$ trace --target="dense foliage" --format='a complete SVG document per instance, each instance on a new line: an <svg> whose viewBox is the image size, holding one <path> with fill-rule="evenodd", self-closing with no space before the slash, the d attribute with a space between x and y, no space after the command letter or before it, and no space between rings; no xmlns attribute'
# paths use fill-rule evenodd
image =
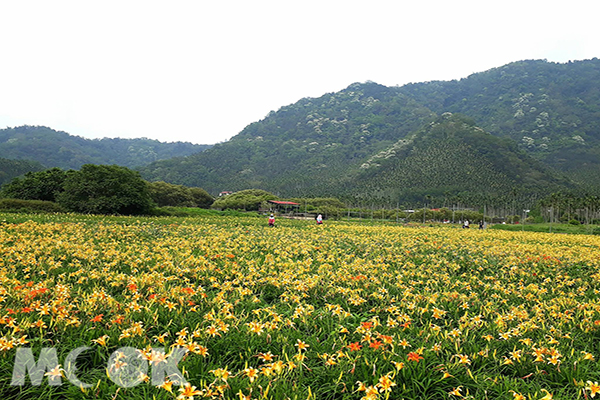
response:
<svg viewBox="0 0 600 400"><path fill-rule="evenodd" d="M393 156L374 157L362 166L360 173L350 180L356 183L351 187L355 198L371 199L375 197L401 199L413 204L419 204L427 195L439 199L448 195L460 193L471 204L483 204L486 196L500 197L511 192L512 188L517 187L526 192L541 194L548 194L554 190L572 186L568 179L532 158L519 149L513 141L491 135L475 125L473 121L460 115L446 113L417 133L413 138L394 150Z"/></svg>
<svg viewBox="0 0 600 400"><path fill-rule="evenodd" d="M148 188L150 196L157 206L162 207L168 206L177 207L195 207L206 208L210 207L214 200L214 198L201 188L191 188L180 185L169 184L165 182L160 181L156 182L148 183Z"/></svg>
<svg viewBox="0 0 600 400"><path fill-rule="evenodd" d="M204 152L185 158L156 162L140 170L145 178L202 187L211 193L259 187L287 197L345 196L348 201L414 202L426 194L438 196L446 192L466 198L476 193L501 197L514 190L525 191L538 198L557 188L572 189L574 184L595 191L600 185L600 59L564 64L543 61L523 61L469 76L458 81L421 83L390 88L375 83L353 84L339 92L312 99L304 99L270 114L263 120L249 125L237 136ZM440 123L437 134L428 127L430 123L446 112L461 113L474 121L460 139L453 138L456 127ZM393 167L393 177L381 168L375 173L377 165ZM363 187L357 196L357 187Z"/></svg>
<svg viewBox="0 0 600 400"><path fill-rule="evenodd" d="M66 171L56 168L35 172L29 172L22 177L15 178L0 189L0 198L16 200L58 202L57 207L65 210L88 213L127 214L137 214L146 213L153 207L194 207L209 208L215 199L204 190L196 187L187 187L160 182L146 182L140 179L139 173L125 167L87 164L83 166L80 171L72 170ZM13 209L23 208L18 201Z"/></svg>
<svg viewBox="0 0 600 400"><path fill-rule="evenodd" d="M229 209L236 210L256 211L265 203L270 200L277 200L278 198L276 195L260 189L248 189L218 198L213 204L212 208L223 210Z"/></svg>
<svg viewBox="0 0 600 400"><path fill-rule="evenodd" d="M14 178L25 174L28 172L40 171L46 168L37 161L23 160L15 160L3 158L0 158L0 186L10 181Z"/></svg>
<svg viewBox="0 0 600 400"><path fill-rule="evenodd" d="M536 215L545 221L552 222L560 221L564 222L575 221L578 223L600 223L600 197L596 195L582 195L576 192L555 192L543 198L538 202L539 206L539 211Z"/></svg>
<svg viewBox="0 0 600 400"><path fill-rule="evenodd" d="M93 140L71 135L45 127L37 126L23 126L12 128L0 129L0 152L5 158L24 160L34 160L48 167L58 167L64 169L78 169L84 164L90 163L97 164L115 164L128 167L142 166L158 160L188 155L205 150L211 146L181 142L165 143L145 138L131 139L112 138L97 139Z"/></svg>
<svg viewBox="0 0 600 400"><path fill-rule="evenodd" d="M148 189L147 183L140 177L139 173L120 166L112 165L100 165L86 164L78 171L70 171L65 179L63 191L57 195L57 200L60 205L69 210L82 213L101 214L123 214L128 215L149 213L153 205Z"/></svg>
<svg viewBox="0 0 600 400"><path fill-rule="evenodd" d="M549 164L564 170L572 170L590 163L597 165L600 161L598 155L600 140L600 59L559 64L538 60L516 62L481 73L474 74L460 81L419 83L403 86L399 91L421 103L436 113L457 112L469 115L480 126L494 135L513 139L524 149Z"/></svg>
<svg viewBox="0 0 600 400"><path fill-rule="evenodd" d="M51 168L51 169L35 172L29 172L22 177L18 177L3 186L0 192L0 197L28 200L38 200L55 202L59 193L63 192L66 178L68 174L74 171L64 171L59 168Z"/></svg>

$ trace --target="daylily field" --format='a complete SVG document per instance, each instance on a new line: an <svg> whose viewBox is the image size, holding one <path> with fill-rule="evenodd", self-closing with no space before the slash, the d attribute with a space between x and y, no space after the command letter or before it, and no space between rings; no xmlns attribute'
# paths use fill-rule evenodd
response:
<svg viewBox="0 0 600 400"><path fill-rule="evenodd" d="M323 227L310 222L278 219L275 228L268 228L266 219L249 217L157 218L108 218L63 215L16 221L2 214L0 229L0 397L4 399L54 398L119 399L511 399L586 399L600 396L600 301L600 237L435 227L412 227L327 221ZM30 348L37 360L43 347L56 349L58 365L44 370L42 383L35 386L27 376L23 385L15 385L14 368L18 349ZM132 358L120 358L119 348L137 348L137 357L151 368L141 369L134 385L119 385L118 370L132 367ZM186 352L176 364L183 377L167 374L159 386L153 384L150 373L157 365L166 364L177 348ZM83 386L71 383L65 359L72 350L84 346L91 348L78 355L76 375Z"/></svg>

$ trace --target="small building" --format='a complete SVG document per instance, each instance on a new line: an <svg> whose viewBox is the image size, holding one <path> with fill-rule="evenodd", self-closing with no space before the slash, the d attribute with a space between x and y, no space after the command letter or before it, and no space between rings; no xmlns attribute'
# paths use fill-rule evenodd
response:
<svg viewBox="0 0 600 400"><path fill-rule="evenodd" d="M233 192L229 191L223 191L221 192L220 192L218 196L221 197L233 194Z"/></svg>
<svg viewBox="0 0 600 400"><path fill-rule="evenodd" d="M297 212L301 204L289 201L283 201L269 200L268 202L270 207L272 211L285 212L286 214L289 210L293 212Z"/></svg>

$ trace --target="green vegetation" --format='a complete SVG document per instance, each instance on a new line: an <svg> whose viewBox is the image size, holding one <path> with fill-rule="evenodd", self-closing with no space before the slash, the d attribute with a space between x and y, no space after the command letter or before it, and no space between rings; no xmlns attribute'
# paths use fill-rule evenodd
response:
<svg viewBox="0 0 600 400"><path fill-rule="evenodd" d="M75 212L105 214L146 214L151 213L163 215L164 211L151 211L155 206L164 207L195 207L208 208L215 201L207 192L200 188L192 188L160 182L149 183L142 180L138 172L130 170L127 167L85 164L80 171L73 170L65 171L55 168L37 172L29 172L22 177L15 178L0 189L0 199L5 200L0 208L13 211L40 211L57 212L66 210Z"/></svg>
<svg viewBox="0 0 600 400"><path fill-rule="evenodd" d="M44 169L44 166L39 163L39 162L27 160L13 160L4 158L0 158L0 186L10 181L14 178L22 175L28 172L40 171Z"/></svg>
<svg viewBox="0 0 600 400"><path fill-rule="evenodd" d="M160 207L195 207L206 208L210 207L214 200L206 191L200 188L191 188L180 185L175 185L164 182L153 182L148 184L148 190L153 201Z"/></svg>
<svg viewBox="0 0 600 400"><path fill-rule="evenodd" d="M132 139L108 138L93 140L71 135L45 127L37 126L23 126L12 128L0 129L0 154L7 158L22 160L35 160L47 167L58 167L64 169L78 169L84 164L115 164L128 167L141 166L159 160L190 155L205 150L210 145L199 145L181 142L165 143L145 138ZM0 171L3 171L2 161L0 163Z"/></svg>
<svg viewBox="0 0 600 400"><path fill-rule="evenodd" d="M58 168L53 168L47 170L36 172L29 172L23 177L17 177L10 182L4 185L0 191L0 197L28 200L40 200L53 202L57 201L58 194L64 191L66 176L74 171L64 171Z"/></svg>
<svg viewBox="0 0 600 400"><path fill-rule="evenodd" d="M208 209L193 207L161 207L152 210L151 215L159 217L198 217L202 218L212 216L219 216L252 217L259 217L259 213L252 213L229 209L224 210Z"/></svg>
<svg viewBox="0 0 600 400"><path fill-rule="evenodd" d="M359 174L351 177L349 181L356 182L352 190L355 197L369 199L379 197L383 200L397 198L412 204L421 204L427 196L439 202L450 194L461 194L463 203L472 204L483 204L493 197L498 201L510 194L512 188L517 187L526 192L540 194L548 194L553 190L572 186L568 179L535 160L517 148L513 141L493 136L474 125L473 121L463 116L446 113L423 129L417 132L411 141L395 151L392 157L380 157L364 164Z"/></svg>
<svg viewBox="0 0 600 400"><path fill-rule="evenodd" d="M61 213L66 210L56 203L51 201L35 200L26 200L10 198L0 198L0 211L4 212L23 213Z"/></svg>
<svg viewBox="0 0 600 400"><path fill-rule="evenodd" d="M110 166L86 164L78 171L71 171L67 176L64 183L64 190L56 196L58 203L69 210L82 213L99 214L124 214L128 215L139 214L148 214L153 206L146 182L137 173L126 168L114 165Z"/></svg>
<svg viewBox="0 0 600 400"><path fill-rule="evenodd" d="M257 211L263 204L270 200L276 200L279 198L273 194L263 190L257 189L248 189L250 190L245 190L219 198L213 203L212 208L222 210L230 209L234 210Z"/></svg>
<svg viewBox="0 0 600 400"><path fill-rule="evenodd" d="M600 227L591 225L584 225L579 223L575 224L566 223L539 223L529 224L495 224L489 227L491 229L498 230L515 231L538 232L569 234L587 234L600 235Z"/></svg>
<svg viewBox="0 0 600 400"><path fill-rule="evenodd" d="M316 98L304 99L270 114L264 119L249 125L237 136L204 152L183 158L157 162L139 169L146 179L203 187L214 195L223 190L237 191L257 186L284 197L306 197L335 196L350 204L365 206L375 204L391 206L398 203L413 207L433 202L438 206L449 205L507 207L520 202L532 204L550 193L568 190L591 194L600 192L600 60L594 59L566 64L551 63L544 61L522 61L469 76L459 81L418 83L392 88L373 83L353 84L341 91ZM444 122L443 115L453 114L450 120Z"/></svg>
<svg viewBox="0 0 600 400"><path fill-rule="evenodd" d="M520 61L472 75L459 81L418 83L404 86L398 90L437 113L456 112L468 115L479 125L494 135L513 139L524 149L557 168L571 170L591 161L595 164L599 162L597 157L592 160L570 157L576 153L597 155L600 142L598 116L600 112L600 60L595 59L561 64L538 60Z"/></svg>

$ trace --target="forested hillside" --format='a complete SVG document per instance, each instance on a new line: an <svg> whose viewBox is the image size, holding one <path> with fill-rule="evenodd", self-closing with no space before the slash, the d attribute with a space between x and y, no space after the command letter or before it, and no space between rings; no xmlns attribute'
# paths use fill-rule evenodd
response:
<svg viewBox="0 0 600 400"><path fill-rule="evenodd" d="M407 203L418 204L428 197L440 199L458 195L469 202L476 203L484 199L490 204L489 199L494 197L506 204L506 197L528 193L538 197L557 190L574 188L574 184L562 174L536 160L517 147L515 142L509 139L495 137L474 124L473 120L458 114L444 113L435 121L416 132L410 140L405 140L403 146L398 146L372 158L362 165L359 173L348 178L351 197L368 201L374 198L387 199L401 199Z"/></svg>
<svg viewBox="0 0 600 400"><path fill-rule="evenodd" d="M316 98L306 98L271 113L264 119L249 125L235 137L204 152L187 157L157 162L141 169L144 178L202 187L215 194L222 190L261 188L286 196L339 195L355 199L410 199L432 194L470 192L505 194L509 192L530 192L537 196L552 190L577 188L593 190L600 185L600 59L561 64L538 61L521 61L453 81L410 84L400 87L388 87L371 82L353 84L341 91ZM436 119L446 112L461 114L468 117L463 123L470 127L462 130ZM431 123L439 124L435 130L428 128Z"/></svg>
<svg viewBox="0 0 600 400"><path fill-rule="evenodd" d="M130 167L141 166L159 160L188 155L205 150L211 146L181 142L165 143L145 138L135 139L106 138L102 139L87 139L41 126L22 126L13 128L0 129L0 155L8 159L29 160L34 160L48 167L57 167L67 169L77 169L86 163L99 164L113 164Z"/></svg>
<svg viewBox="0 0 600 400"><path fill-rule="evenodd" d="M581 173L581 169L594 169L600 167L600 60L594 59L563 64L551 63L541 60L516 62L456 81L418 83L399 87L399 92L410 97L436 113L457 112L470 116L480 126L494 135L514 139L521 148L546 163L564 171Z"/></svg>
<svg viewBox="0 0 600 400"><path fill-rule="evenodd" d="M386 149L433 118L434 114L406 96L400 95L393 89L370 82L365 84L353 84L341 92L328 94L316 99L303 99L268 115L264 120L250 124L239 134L227 142L215 145L210 151L179 159L162 161L141 169L143 176L150 180L162 180L195 186L202 181L202 187L214 194L222 190L238 190L255 187L298 196L317 195L337 189L339 178L350 170L358 170L366 158Z"/></svg>
<svg viewBox="0 0 600 400"><path fill-rule="evenodd" d="M214 196L223 190L234 191L252 188L265 189L282 196L339 196L352 201L416 201L427 196L499 196L518 192L538 197L557 190L576 190L590 194L600 194L600 59L560 64L538 60L517 62L454 81L417 83L396 87L388 87L372 82L350 84L345 90L315 98L306 98L271 113L262 120L252 123L229 141L212 147L185 143L164 143L147 139L112 139L88 140L44 127L25 126L0 130L0 155L9 159L35 160L47 167L78 168L85 163L137 166L145 179L205 188Z"/></svg>
<svg viewBox="0 0 600 400"><path fill-rule="evenodd" d="M25 174L28 172L42 171L45 167L39 163L35 161L25 160L13 160L2 158L0 158L0 186L10 181L14 178Z"/></svg>

